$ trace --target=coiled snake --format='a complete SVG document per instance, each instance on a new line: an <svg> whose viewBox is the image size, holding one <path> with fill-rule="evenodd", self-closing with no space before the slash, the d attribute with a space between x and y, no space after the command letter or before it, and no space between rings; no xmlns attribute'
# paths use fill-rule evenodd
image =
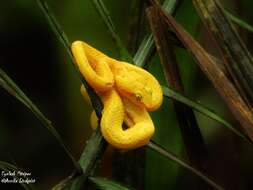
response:
<svg viewBox="0 0 253 190"><path fill-rule="evenodd" d="M89 84L100 96L104 105L101 121L101 132L106 141L115 147L121 149L133 149L147 144L154 133L155 127L147 111L153 111L159 108L163 99L162 91L157 79L148 72L138 67L125 62L119 61L111 58L85 43L80 41L75 41L71 47L74 58L81 73ZM82 86L81 91L84 96L86 96L85 88ZM123 121L128 128L123 130Z"/></svg>

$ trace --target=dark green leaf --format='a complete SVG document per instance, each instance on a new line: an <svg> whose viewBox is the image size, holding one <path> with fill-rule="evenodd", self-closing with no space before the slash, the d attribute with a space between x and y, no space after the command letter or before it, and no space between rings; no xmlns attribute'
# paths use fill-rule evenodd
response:
<svg viewBox="0 0 253 190"><path fill-rule="evenodd" d="M96 130L92 135L89 140L85 148L79 161L81 168L83 173L78 175L74 180L74 176L68 178L64 180L53 188L59 189L63 189L67 186L71 186L71 189L81 189L87 178L93 171L96 165L106 146L106 143L103 138L99 126ZM55 34L60 40L63 44L71 59L72 63L76 70L81 80L84 85L91 100L92 105L95 111L98 118L101 118L101 114L103 107L103 105L99 97L95 92L89 85L82 76L76 66L75 61L72 55L70 48L69 41L65 33L60 26L53 14L50 10L46 2L42 0L37 0L38 3L41 9Z"/></svg>
<svg viewBox="0 0 253 190"><path fill-rule="evenodd" d="M150 34L146 36L141 43L133 59L134 63L138 66L143 67L147 62L148 61L151 54L155 47L154 42L153 36L154 35ZM180 0L165 0L163 4L163 8L170 14L174 14L177 6L179 4Z"/></svg>
<svg viewBox="0 0 253 190"><path fill-rule="evenodd" d="M164 96L171 98L184 104L207 116L208 117L222 124L233 133L247 142L251 145L253 145L253 143L249 140L247 136L246 136L230 124L230 123L220 116L213 111L206 107L192 100L173 90L169 88L163 86L163 92Z"/></svg>
<svg viewBox="0 0 253 190"><path fill-rule="evenodd" d="M44 115L37 107L25 94L14 82L1 68L0 71L0 86L1 86L10 94L17 99L27 107L41 122L52 134L57 140L63 148L73 163L76 168L80 168L78 164L72 155L69 149L53 126L50 120L45 117Z"/></svg>
<svg viewBox="0 0 253 190"><path fill-rule="evenodd" d="M101 112L103 108L103 105L99 97L95 92L88 84L80 73L76 65L70 48L70 44L66 34L65 33L62 29L60 25L55 17L53 13L50 9L45 0L36 0L40 8L45 16L53 31L56 36L62 43L67 52L71 59L72 63L72 65L75 69L84 85L91 100L92 105L96 113L99 118L101 117Z"/></svg>
<svg viewBox="0 0 253 190"><path fill-rule="evenodd" d="M249 24L240 18L230 13L230 12L225 10L225 13L228 18L239 26L251 32L253 32L253 27Z"/></svg>
<svg viewBox="0 0 253 190"><path fill-rule="evenodd" d="M189 164L187 162L183 160L178 158L177 156L170 152L166 150L157 144L153 142L150 142L147 146L151 149L168 158L181 166L186 169L193 173L202 179L211 186L215 189L219 190L223 190L225 188L223 188L219 185L216 183L211 179L200 171L195 168Z"/></svg>
<svg viewBox="0 0 253 190"><path fill-rule="evenodd" d="M121 59L125 61L132 62L132 60L131 56L127 50L124 46L120 38L116 32L113 22L107 9L102 0L92 0L93 4L98 12L110 33L112 38L116 44L118 48L120 53Z"/></svg>

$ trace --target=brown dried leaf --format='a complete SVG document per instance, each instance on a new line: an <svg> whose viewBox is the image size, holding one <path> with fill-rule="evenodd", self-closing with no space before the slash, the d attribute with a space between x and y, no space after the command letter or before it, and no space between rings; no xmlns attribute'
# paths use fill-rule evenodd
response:
<svg viewBox="0 0 253 190"><path fill-rule="evenodd" d="M249 109L232 83L220 68L213 60L209 55L193 37L183 29L183 27L176 22L174 18L167 14L157 3L153 2L153 4L159 8L161 16L163 17L165 21L171 29L175 32L177 36L180 40L185 46L195 59L197 63L206 76L207 76L226 103L228 107L234 116L241 125L249 137L253 140L253 116Z"/></svg>

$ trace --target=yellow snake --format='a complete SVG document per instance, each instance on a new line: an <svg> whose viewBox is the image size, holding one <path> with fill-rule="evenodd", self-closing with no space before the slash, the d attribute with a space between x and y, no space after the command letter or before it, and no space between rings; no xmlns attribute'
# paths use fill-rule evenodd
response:
<svg viewBox="0 0 253 190"><path fill-rule="evenodd" d="M100 124L102 134L106 141L115 147L121 149L133 149L147 144L154 133L154 125L147 111L152 111L158 109L162 103L163 97L161 88L157 80L148 72L140 68L125 62L119 61L111 58L85 43L81 41L76 41L72 43L71 49L78 67L82 75L94 90L98 93L102 100L104 107ZM81 91L84 96L86 96L85 88L82 86ZM128 129L123 129L123 122L127 125ZM92 117L96 118L93 111Z"/></svg>

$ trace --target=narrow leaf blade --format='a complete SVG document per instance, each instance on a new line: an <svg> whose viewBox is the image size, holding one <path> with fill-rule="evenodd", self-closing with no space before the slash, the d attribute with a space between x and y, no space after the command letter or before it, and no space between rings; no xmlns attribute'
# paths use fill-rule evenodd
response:
<svg viewBox="0 0 253 190"><path fill-rule="evenodd" d="M253 139L253 117L251 112L243 100L235 87L228 78L222 70L213 60L197 41L193 39L191 35L184 30L182 26L177 23L174 18L167 14L158 4L154 3L161 11L162 16L163 16L165 21L173 30L178 37L195 59L199 66L202 70L205 75L207 76L221 96L226 103L231 112L234 116L240 123L251 140Z"/></svg>
<svg viewBox="0 0 253 190"><path fill-rule="evenodd" d="M167 87L163 87L165 86L162 87L164 96L171 98L184 104L190 107L208 117L222 124L223 125L233 133L248 143L252 146L253 146L253 144L250 139L234 127L230 123L220 116L210 109L194 101L175 91Z"/></svg>
<svg viewBox="0 0 253 190"><path fill-rule="evenodd" d="M76 190L81 189L86 181L87 177L93 172L100 157L103 153L107 144L103 138L99 126L96 130L92 135L83 151L82 155L79 161L81 168L83 173L80 174L77 169L78 175L76 176L71 176L61 182L54 187L57 189L63 189L68 186ZM58 38L63 44L63 45L71 59L71 62L79 76L86 89L89 96L91 100L92 106L94 109L98 118L101 118L103 107L102 102L99 97L96 93L89 85L81 74L76 66L70 47L69 41L65 33L60 26L54 15L47 4L45 0L37 0L37 2L48 21L53 31Z"/></svg>
<svg viewBox="0 0 253 190"><path fill-rule="evenodd" d="M249 32L253 32L253 26L252 26L240 18L236 16L229 12L230 11L225 10L225 13L228 18L233 22L239 26L249 31Z"/></svg>
<svg viewBox="0 0 253 190"><path fill-rule="evenodd" d="M124 46L120 38L116 32L114 25L108 10L107 9L102 0L92 0L92 2L97 11L101 17L104 23L109 31L110 34L112 38L116 44L118 48L120 53L121 59L125 61L132 62L132 58L128 51L127 50Z"/></svg>
<svg viewBox="0 0 253 190"><path fill-rule="evenodd" d="M155 47L154 44L153 34L150 34L146 36L141 43L136 53L133 58L133 61L137 66L142 67L146 64L150 57ZM178 6L180 2L183 2L180 0L165 0L163 4L163 7L165 11L170 14L174 14L177 6Z"/></svg>
<svg viewBox="0 0 253 190"><path fill-rule="evenodd" d="M41 122L51 133L57 140L73 163L76 168L80 168L78 164L72 155L70 150L53 126L50 120L45 117L44 115L37 107L25 94L15 83L1 68L0 70L0 86L1 86L11 95L18 100L28 108Z"/></svg>
<svg viewBox="0 0 253 190"><path fill-rule="evenodd" d="M181 159L180 159L175 155L167 150L166 150L157 144L153 141L151 141L147 146L151 149L160 154L173 161L178 164L182 167L188 170L196 175L202 179L211 186L215 189L220 190L224 190L224 188L219 185L207 176L200 171L189 164L185 161Z"/></svg>

